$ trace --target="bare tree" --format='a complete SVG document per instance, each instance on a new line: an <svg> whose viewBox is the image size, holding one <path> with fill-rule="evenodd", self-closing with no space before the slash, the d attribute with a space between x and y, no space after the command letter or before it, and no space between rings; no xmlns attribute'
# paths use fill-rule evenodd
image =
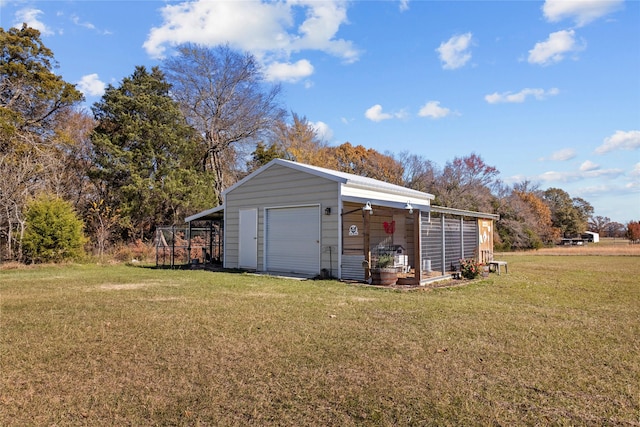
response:
<svg viewBox="0 0 640 427"><path fill-rule="evenodd" d="M434 191L438 178L442 173L438 166L432 161L415 154L410 153L405 151L399 154L396 159L399 163L403 165L404 171L404 185L409 188L420 191L430 193Z"/></svg>
<svg viewBox="0 0 640 427"><path fill-rule="evenodd" d="M236 153L245 145L253 144L276 124L285 114L277 102L280 86L266 87L258 62L253 55L232 50L227 44L211 48L190 44L179 46L177 56L167 59L163 66L167 79L172 85L172 95L180 104L182 110L190 125L198 131L206 150L202 163L204 168L215 172L216 180L214 184L216 197L221 204L221 192L233 182L234 172L240 163ZM230 160L237 160L232 165Z"/></svg>
<svg viewBox="0 0 640 427"><path fill-rule="evenodd" d="M588 227L589 231L596 232L600 234L604 235L605 230L607 230L608 226L612 221L609 217L599 216L591 216L588 222Z"/></svg>
<svg viewBox="0 0 640 427"><path fill-rule="evenodd" d="M492 211L491 203L493 199L491 192L498 182L499 171L494 167L487 164L479 155L474 153L464 157L457 157L446 164L439 179L433 184L437 185L434 190L437 203L445 206L462 209L485 211Z"/></svg>

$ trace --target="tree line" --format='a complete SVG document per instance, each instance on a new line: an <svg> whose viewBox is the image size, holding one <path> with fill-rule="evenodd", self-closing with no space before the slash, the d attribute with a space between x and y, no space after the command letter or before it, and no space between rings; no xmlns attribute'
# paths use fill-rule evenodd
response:
<svg viewBox="0 0 640 427"><path fill-rule="evenodd" d="M34 261L77 256L79 244L86 244L99 255L122 243L151 240L158 225L182 225L186 216L222 203L223 190L274 158L283 158L378 179L433 194L437 205L500 214L495 245L500 249L536 248L551 243L560 236L581 233L589 227L620 233L625 227L602 217L593 217L592 205L557 188L542 190L529 182L507 187L499 178L499 171L475 153L455 158L441 167L426 158L410 153L383 153L347 142L335 147L320 139L312 124L303 116L285 110L281 103L281 86L267 84L255 56L222 45L211 48L190 44L180 46L175 56L150 69L139 65L117 85L108 85L103 96L88 111L82 108L83 94L54 72L57 65L53 52L43 44L39 31L23 24L22 28L0 29L0 227L0 260ZM77 242L65 251L51 252L44 258L35 249L64 241L52 228L72 230ZM51 217L65 220L54 227L46 225Z"/></svg>

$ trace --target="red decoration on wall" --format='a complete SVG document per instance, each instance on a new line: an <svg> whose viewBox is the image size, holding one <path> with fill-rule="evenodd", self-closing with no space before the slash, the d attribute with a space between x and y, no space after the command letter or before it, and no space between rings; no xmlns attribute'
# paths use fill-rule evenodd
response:
<svg viewBox="0 0 640 427"><path fill-rule="evenodd" d="M395 230L395 221L391 221L390 223L388 222L384 222L383 225L386 233L389 234L393 234Z"/></svg>

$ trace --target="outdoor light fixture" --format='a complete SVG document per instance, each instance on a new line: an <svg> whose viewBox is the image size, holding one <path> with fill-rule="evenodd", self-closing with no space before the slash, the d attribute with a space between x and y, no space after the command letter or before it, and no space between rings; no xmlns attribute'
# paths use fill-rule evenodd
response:
<svg viewBox="0 0 640 427"><path fill-rule="evenodd" d="M373 215L373 211L370 200L369 202L368 200L363 208L363 211L369 213L369 215Z"/></svg>
<svg viewBox="0 0 640 427"><path fill-rule="evenodd" d="M330 207L326 207L324 211L325 215L330 215L331 213L331 209Z"/></svg>
<svg viewBox="0 0 640 427"><path fill-rule="evenodd" d="M409 214L413 214L413 208L410 202L411 201L407 201L406 206L405 204L405 209L409 211Z"/></svg>

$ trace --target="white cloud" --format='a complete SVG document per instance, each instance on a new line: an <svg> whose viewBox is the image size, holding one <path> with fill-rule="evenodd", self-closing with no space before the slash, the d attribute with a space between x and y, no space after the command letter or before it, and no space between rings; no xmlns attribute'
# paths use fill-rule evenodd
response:
<svg viewBox="0 0 640 427"><path fill-rule="evenodd" d="M604 139L604 143L600 146L596 148L595 153L598 154L603 154L617 150L634 150L640 148L640 130L633 130L631 131L617 131L611 136Z"/></svg>
<svg viewBox="0 0 640 427"><path fill-rule="evenodd" d="M289 60L292 54L308 50L321 51L340 58L347 63L358 61L360 53L350 41L335 38L342 25L347 23L347 0L322 1L306 0L290 0L274 2L256 1L213 2L209 0L196 0L167 5L162 8L163 25L151 29L143 46L149 55L155 58L165 57L168 48L184 43L191 42L207 46L229 43L232 47L253 53L267 68L273 64L272 77L282 75L285 81L298 80L314 70L307 58L290 65ZM304 16L302 22L296 23L296 16Z"/></svg>
<svg viewBox="0 0 640 427"><path fill-rule="evenodd" d="M111 31L107 30L101 30L96 27L93 23L86 21L82 21L80 17L76 14L72 14L70 17L71 23L72 21L74 25L81 27L97 32L98 34L107 35L112 35Z"/></svg>
<svg viewBox="0 0 640 427"><path fill-rule="evenodd" d="M588 186L578 189L572 192L577 197L597 197L603 195L610 195L613 193L623 193L619 186L614 185L602 184L598 184L600 185Z"/></svg>
<svg viewBox="0 0 640 427"><path fill-rule="evenodd" d="M584 44L578 44L575 39L575 30L562 30L550 34L546 41L536 43L533 49L529 50L528 62L532 64L547 65L563 60L566 54L583 50L585 46Z"/></svg>
<svg viewBox="0 0 640 427"><path fill-rule="evenodd" d="M310 124L316 132L318 138L324 141L331 141L333 138L333 132L331 128L325 123L321 121L315 122L310 122Z"/></svg>
<svg viewBox="0 0 640 427"><path fill-rule="evenodd" d="M640 162L635 164L632 170L629 174L630 176L635 177L640 177Z"/></svg>
<svg viewBox="0 0 640 427"><path fill-rule="evenodd" d="M471 54L468 50L472 41L472 33L468 32L468 33L451 37L448 41L441 43L439 47L436 50L439 54L440 59L443 63L443 69L456 69L465 65L471 58Z"/></svg>
<svg viewBox="0 0 640 427"><path fill-rule="evenodd" d="M554 96L559 94L559 89L555 88L547 90L536 88L526 88L516 93L509 92L499 93L496 92L485 96L485 101L491 104L500 103L521 103L525 101L527 97L531 96L538 100L543 100L550 96Z"/></svg>
<svg viewBox="0 0 640 427"><path fill-rule="evenodd" d="M409 9L409 1L411 0L400 0L400 7L399 5L400 11L402 11L403 12Z"/></svg>
<svg viewBox="0 0 640 427"><path fill-rule="evenodd" d="M25 23L30 27L38 30L44 36L49 36L55 33L45 25L38 17L44 13L41 10L33 8L26 8L18 10L15 14L16 24L13 26L16 28L22 28L23 23Z"/></svg>
<svg viewBox="0 0 640 427"><path fill-rule="evenodd" d="M294 63L286 63L274 62L268 65L265 72L267 80L274 81L279 81L296 82L313 74L314 68L312 64L305 58Z"/></svg>
<svg viewBox="0 0 640 427"><path fill-rule="evenodd" d="M106 87L105 83L100 80L98 74L94 74L84 75L81 79L77 84L79 90L86 96L102 96L104 93Z"/></svg>
<svg viewBox="0 0 640 427"><path fill-rule="evenodd" d="M581 164L579 170L583 172L593 171L599 169L600 167L599 165L587 160Z"/></svg>
<svg viewBox="0 0 640 427"><path fill-rule="evenodd" d="M544 182L574 182L586 179L612 179L624 175L624 171L620 169L602 169L598 168L591 170L565 171L564 172L550 171L544 173L535 178Z"/></svg>
<svg viewBox="0 0 640 427"><path fill-rule="evenodd" d="M557 22L566 19L570 19L574 21L577 26L582 26L587 24L618 9L623 4L623 0L590 0L584 1L550 0L546 0L542 8L545 18L551 22Z"/></svg>
<svg viewBox="0 0 640 427"><path fill-rule="evenodd" d="M346 10L347 10L347 2L343 0L324 1L320 2L315 0L291 0L286 3L293 5L300 5L306 8L306 15L307 19L299 26L298 32L304 34L303 38L296 34L292 35L294 40L291 45L291 51L298 51L307 49L323 51L344 59L345 61L350 63L358 60L359 52L355 49L350 41L346 41L341 39L337 40L334 37L338 31L341 25L348 22Z"/></svg>
<svg viewBox="0 0 640 427"><path fill-rule="evenodd" d="M569 148L565 148L552 153L550 157L546 158L540 158L539 161L548 161L546 160L555 161L567 161L572 159L576 157L576 150Z"/></svg>
<svg viewBox="0 0 640 427"><path fill-rule="evenodd" d="M375 122L377 122L393 118L392 114L382 112L382 106L379 104L377 104L366 110L365 115L366 118Z"/></svg>
<svg viewBox="0 0 640 427"><path fill-rule="evenodd" d="M74 15L71 16L71 20L74 24L88 29L94 30L97 28L92 23L88 22L82 22L78 16L74 14Z"/></svg>
<svg viewBox="0 0 640 427"><path fill-rule="evenodd" d="M429 101L420 109L418 115L421 117L427 117L435 119L443 118L451 114L451 110L447 108L440 106L440 101Z"/></svg>

